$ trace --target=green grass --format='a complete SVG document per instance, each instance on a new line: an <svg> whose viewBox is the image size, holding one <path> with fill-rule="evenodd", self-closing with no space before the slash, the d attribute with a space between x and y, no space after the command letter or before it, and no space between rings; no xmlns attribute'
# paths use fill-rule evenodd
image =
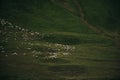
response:
<svg viewBox="0 0 120 80"><path fill-rule="evenodd" d="M78 0L82 6L83 10L85 14L85 17L88 21L89 22L94 25L99 27L106 28L104 29L109 30L115 32L116 30L119 31L120 29L119 27L120 23L119 25L120 21L119 18L120 16L118 14L120 13L118 9L119 8L120 8L119 4L118 6L119 1L117 0L116 1L110 0L100 0L102 1L94 0L89 0L91 1L83 0L85 1L81 0Z"/></svg>
<svg viewBox="0 0 120 80"><path fill-rule="evenodd" d="M38 6L34 4L32 6L26 5L23 4L25 4L24 2L20 3L23 5L27 8L29 9L27 10L22 9L22 7L17 6L18 3L15 3L14 4L9 2L4 3L1 15L1 17L6 19L20 26L23 26L32 30L43 32L55 32L59 31L70 32L76 32L87 33L85 32L90 33L94 33L84 24L75 16L71 14L64 9L48 1L45 1L47 2L39 5L41 6ZM27 3L26 4L30 4L29 2ZM4 6L5 4L7 7ZM16 4L17 5L13 5L15 4ZM8 10L5 9L7 8ZM19 8L17 9L15 8ZM12 5L9 5L10 4ZM19 9L20 8L20 11Z"/></svg>
<svg viewBox="0 0 120 80"><path fill-rule="evenodd" d="M37 1L31 0L24 0L26 1L21 0L15 1L17 0L8 0L4 1L2 0L2 5L1 9L0 18L6 19L8 21L12 22L13 26L11 26L8 23L2 26L0 22L0 80L119 80L120 78L120 74L119 76L120 70L119 65L120 59L120 50L115 45L113 40L103 35L97 34L90 30L86 24L82 23L78 17L72 14L68 11L56 4L51 2L50 0L35 0ZM115 29L118 28L119 23L115 23L111 25L105 22L109 17L107 10L111 7L113 8L110 3L105 3L109 0L104 1L104 0L99 1L93 0L89 1L85 0L79 0L82 6L86 16L85 17L89 22L95 25L98 25L110 30L109 25L111 26L116 25ZM71 5L71 6L76 7L71 1L67 0ZM22 27L14 27L17 25ZM103 6L100 5L104 2ZM93 13L95 9L96 13ZM115 18L117 15L117 11L116 13Z"/></svg>
<svg viewBox="0 0 120 80"><path fill-rule="evenodd" d="M5 80L40 80L38 79L47 80L71 80L69 79L78 80L101 80L99 79L106 80L119 80L119 74L120 70L119 65L120 57L120 50L115 47L110 39L104 36L102 36L95 34L82 34L67 32L60 33L58 32L50 34L46 33L42 33L33 35L30 34L34 32L24 32L15 28L9 28L4 26L5 30L4 28L2 31L7 32L4 36L2 33L1 37L4 39L1 39L1 46L3 46L3 50L1 47L0 60L0 79ZM57 58L45 58L52 55L48 53L54 53L58 54ZM67 50L63 48L67 46L76 48L72 50L69 49ZM24 39L24 36L21 35L26 35L28 39ZM69 55L64 55L61 53L69 53ZM73 40L78 40L77 43ZM5 40L8 38L7 43ZM14 54L17 53L17 55ZM67 43L69 42L70 44ZM4 51L6 52L1 52Z"/></svg>

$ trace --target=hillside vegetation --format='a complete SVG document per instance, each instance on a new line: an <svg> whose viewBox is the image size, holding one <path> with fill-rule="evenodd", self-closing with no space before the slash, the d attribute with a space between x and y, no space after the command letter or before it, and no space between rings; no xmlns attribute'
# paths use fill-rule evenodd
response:
<svg viewBox="0 0 120 80"><path fill-rule="evenodd" d="M120 80L120 63L119 65L120 59L120 41L119 43L120 37L120 32L119 34L120 29L119 24L120 26L120 21L119 0L1 0L0 3L0 80Z"/></svg>

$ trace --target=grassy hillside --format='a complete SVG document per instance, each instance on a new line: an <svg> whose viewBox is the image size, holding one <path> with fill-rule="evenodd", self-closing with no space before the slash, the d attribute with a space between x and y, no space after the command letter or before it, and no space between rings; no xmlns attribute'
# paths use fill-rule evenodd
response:
<svg viewBox="0 0 120 80"><path fill-rule="evenodd" d="M96 0L89 0L91 1L85 0L79 0L80 4L81 4L85 14L85 17L90 23L100 27L105 27L103 28L113 31L119 30L118 31L120 30L119 25L120 25L120 21L119 19L120 17L119 13L120 15L119 7L120 9L119 0L113 1L115 0L100 0L102 1Z"/></svg>
<svg viewBox="0 0 120 80"><path fill-rule="evenodd" d="M30 1L25 1L27 2L22 1L18 2L17 0L15 3L15 1L11 3L12 2L5 2L3 1L4 3L1 15L3 18L8 19L15 24L37 31L41 31L45 32L50 31L58 31L75 32L79 32L83 33L87 32L90 33L94 33L90 30L89 30L87 26L81 22L80 21L78 17L74 16L64 9L60 7L57 5L56 5L49 1L51 0L46 1L42 0L44 1L38 1L35 3L36 2L32 0ZM82 31L81 29L82 26ZM27 4L29 5L26 5Z"/></svg>
<svg viewBox="0 0 120 80"><path fill-rule="evenodd" d="M0 63L0 80L120 80L120 63L119 65L120 59L120 52L119 48L115 44L114 40L116 40L101 34L98 34L91 29L89 25L84 22L80 17L81 11L73 0L1 0L0 5ZM102 28L106 31L110 32L115 33L119 32L119 8L118 0L114 1L115 0L76 0L82 9L85 19L88 23L92 25L99 30ZM73 12L69 11L73 9Z"/></svg>
<svg viewBox="0 0 120 80"><path fill-rule="evenodd" d="M80 28L79 26L83 27L82 31L89 32L85 30L89 30L90 29L86 29L86 25L82 23L81 22L78 17L75 16L59 6L60 5L56 5L49 0L43 1L45 0L38 1L40 0L33 1L35 0L28 1L30 0L21 1L23 0L16 0L10 1L12 0L5 0L7 1L2 0L1 3L1 12L0 14L2 18L8 19L12 21L18 25L28 27L36 27L36 29L40 28L42 32L45 28L43 27L46 27L52 30L56 30L63 31L65 27L68 31L81 32L76 30L80 30ZM96 27L100 27L104 28L108 30L115 31L119 31L120 20L118 19L120 18L119 13L120 13L119 10L120 6L119 5L119 0L114 1L112 0L100 0L102 1L94 0L89 0L91 1L85 0L78 0L83 10L85 16L84 16L87 21L88 19L88 22L96 26ZM71 5L69 6L77 7L74 5L74 1L65 0ZM80 12L76 9L78 11L78 15ZM69 27L71 28L68 28ZM76 28L73 28L74 27Z"/></svg>

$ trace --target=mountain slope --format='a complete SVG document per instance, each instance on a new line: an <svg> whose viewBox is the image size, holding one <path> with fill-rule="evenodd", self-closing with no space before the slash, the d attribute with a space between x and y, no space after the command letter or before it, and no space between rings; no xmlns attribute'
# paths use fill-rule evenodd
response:
<svg viewBox="0 0 120 80"><path fill-rule="evenodd" d="M54 4L49 1L46 1L46 3L43 3L39 2L43 5L39 6L39 5L37 6L38 2L37 4L32 4L33 6L26 5L22 4L23 3L21 0L21 3L22 5L19 6L18 3L14 3L6 2L5 4L5 6L7 6L8 4L8 6L9 7L3 7L2 11L1 16L6 19L10 18L10 21L16 23L18 23L18 25L26 27L32 29L36 29L34 30L39 31L37 30L45 32L48 31L62 31L75 32L79 32L83 33L88 32L93 33L92 31L88 29L86 25L79 21L79 18L75 17L77 16L74 16L62 8ZM25 7L23 10L21 6L23 6ZM28 0L28 4L30 4L29 2ZM8 3L7 5L6 3L7 3ZM10 6L9 4L11 4ZM80 26L81 26L81 27L78 27ZM82 31L81 28L82 27ZM14 5L15 4L17 5Z"/></svg>
<svg viewBox="0 0 120 80"><path fill-rule="evenodd" d="M119 12L117 8L119 7L117 0L115 2L115 4L113 0L1 0L0 15L0 80L120 80L120 66L119 62L120 62L119 38L119 22L113 20L119 20ZM112 37L107 35L103 33L107 33L113 36ZM109 9L112 12L109 16ZM110 23L109 17L112 21Z"/></svg>

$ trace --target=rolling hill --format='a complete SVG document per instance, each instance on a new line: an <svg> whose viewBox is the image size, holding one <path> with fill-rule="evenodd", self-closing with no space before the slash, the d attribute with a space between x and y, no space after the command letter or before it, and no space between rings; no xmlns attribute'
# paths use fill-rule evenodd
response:
<svg viewBox="0 0 120 80"><path fill-rule="evenodd" d="M1 0L0 5L0 80L119 80L120 78L120 63L119 65L120 57L120 27L119 28L120 22L120 15L119 7L120 9L119 0Z"/></svg>

